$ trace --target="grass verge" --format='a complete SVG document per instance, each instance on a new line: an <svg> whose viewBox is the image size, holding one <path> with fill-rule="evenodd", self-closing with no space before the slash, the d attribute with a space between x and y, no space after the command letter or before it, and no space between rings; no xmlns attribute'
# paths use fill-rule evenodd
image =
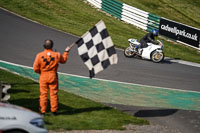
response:
<svg viewBox="0 0 200 133"><path fill-rule="evenodd" d="M43 24L75 35L80 36L87 31L93 26L101 19L105 22L108 30L114 42L117 47L124 48L128 46L127 40L130 38L135 38L139 39L144 36L145 32L129 24L127 24L113 17L109 16L102 12L101 12L87 4L82 0L21 0L0 0L0 6L21 15L31 19L39 22ZM188 13L182 12L181 7L178 7L178 2L172 6L171 1L169 0L162 0L160 4L160 2L146 0L142 0L142 4L139 0L135 0L135 3L133 3L129 0L121 0L121 2L124 2L136 7L146 10L158 15L163 16L162 14L167 14L169 17L172 16L176 17L178 22L182 22L182 19L185 23L187 21L183 19L191 19L186 16L193 13ZM200 52L192 48L181 45L176 43L172 43L164 40L165 50L165 56L173 58L195 62L200 63L199 56L200 58ZM195 26L199 25L199 21L195 19L194 21L187 22L195 25ZM177 11L177 15L172 14L174 13L169 14L169 10L173 10L172 9ZM183 0L186 2L181 2L183 6L187 6L189 0ZM164 6L165 10L162 8L157 8L163 4L169 6ZM195 12L197 9L199 10L198 6L195 6ZM179 18L175 16L183 16ZM192 18L195 16L191 16ZM155 6L148 6L153 5Z"/></svg>
<svg viewBox="0 0 200 133"><path fill-rule="evenodd" d="M179 22L184 24L192 26L198 28L200 28L200 15L199 11L200 7L200 1L196 0L119 0L120 2L125 3L134 7L136 7L140 9L157 15L163 17Z"/></svg>
<svg viewBox="0 0 200 133"><path fill-rule="evenodd" d="M102 104L98 103L92 101L66 92L62 90L59 90L59 107L58 116L51 116L49 112L44 118L48 130L92 130L115 129L120 130L124 129L122 125L134 124L141 125L145 124L149 124L148 121L134 117ZM0 81L6 83L10 83L12 87L9 91L9 94L11 94L11 98L9 101L10 103L28 108L36 112L39 112L39 84L29 79L27 79L18 75L13 74L4 70L0 69Z"/></svg>

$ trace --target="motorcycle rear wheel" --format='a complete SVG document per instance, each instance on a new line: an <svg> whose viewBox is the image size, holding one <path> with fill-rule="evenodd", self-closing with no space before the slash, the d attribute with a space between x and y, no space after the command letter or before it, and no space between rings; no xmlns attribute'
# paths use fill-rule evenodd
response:
<svg viewBox="0 0 200 133"><path fill-rule="evenodd" d="M125 47L124 54L126 57L132 57L136 54L134 52L130 50L132 48L128 47L126 49Z"/></svg>
<svg viewBox="0 0 200 133"><path fill-rule="evenodd" d="M162 62L164 58L164 53L162 52L154 51L151 55L151 60L156 63Z"/></svg>

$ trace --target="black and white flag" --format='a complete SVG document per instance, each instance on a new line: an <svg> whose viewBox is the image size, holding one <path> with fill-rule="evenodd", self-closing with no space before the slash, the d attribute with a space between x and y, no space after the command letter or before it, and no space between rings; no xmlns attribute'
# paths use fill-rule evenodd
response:
<svg viewBox="0 0 200 133"><path fill-rule="evenodd" d="M80 56L88 68L90 73L90 78L94 77L97 73L105 69L110 65L115 64L117 64L118 60L118 58L111 38L109 35L105 25L103 21L101 20L91 29L82 36L76 43L78 47L78 52Z"/></svg>

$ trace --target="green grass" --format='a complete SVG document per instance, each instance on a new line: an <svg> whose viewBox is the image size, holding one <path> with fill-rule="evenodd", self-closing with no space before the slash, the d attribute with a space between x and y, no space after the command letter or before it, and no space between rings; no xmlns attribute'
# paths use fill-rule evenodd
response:
<svg viewBox="0 0 200 133"><path fill-rule="evenodd" d="M130 38L135 38L139 39L144 36L146 32L133 26L134 25L127 24L113 17L109 16L102 12L101 12L87 4L82 0L0 0L0 6L10 10L19 14L26 17L39 22L43 24L75 35L80 36L87 31L101 19L105 22L108 30L114 42L117 47L124 48L128 46L127 40ZM120 0L120 1L136 7L141 9L155 14L161 16L199 28L200 26L200 17L199 13L200 5L198 1L192 0L191 1L187 0L154 0ZM176 43L172 43L164 40L165 49L164 51L166 56L179 59L184 60L200 63L199 56L200 58L200 52L192 48L182 45Z"/></svg>
<svg viewBox="0 0 200 133"><path fill-rule="evenodd" d="M122 130L124 125L133 124L143 125L144 124L149 124L148 121L137 118L124 113L112 108L99 103L94 102L90 100L68 93L62 90L59 90L59 107L58 116L51 116L49 111L44 118L48 129L55 130L88 130L95 129L99 130L108 129L113 129ZM22 106L30 109L36 112L39 112L39 84L31 80L11 73L4 70L0 69L0 81L6 83L10 83L12 87L9 91L9 94L11 94L11 98L9 101L10 103Z"/></svg>
<svg viewBox="0 0 200 133"><path fill-rule="evenodd" d="M198 0L119 0L119 1L140 9L157 15L163 17L179 22L185 24L198 28L200 28L200 1Z"/></svg>

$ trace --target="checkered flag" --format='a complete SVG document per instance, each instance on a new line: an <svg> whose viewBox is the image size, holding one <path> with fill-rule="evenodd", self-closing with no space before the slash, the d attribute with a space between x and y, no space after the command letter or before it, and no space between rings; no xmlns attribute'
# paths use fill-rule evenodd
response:
<svg viewBox="0 0 200 133"><path fill-rule="evenodd" d="M103 21L101 20L91 29L82 36L76 43L78 46L78 52L80 56L88 68L89 69L90 77L90 78L94 77L97 73L105 69L110 65L115 64L117 64L118 60L117 54L110 36L109 35L105 25Z"/></svg>

